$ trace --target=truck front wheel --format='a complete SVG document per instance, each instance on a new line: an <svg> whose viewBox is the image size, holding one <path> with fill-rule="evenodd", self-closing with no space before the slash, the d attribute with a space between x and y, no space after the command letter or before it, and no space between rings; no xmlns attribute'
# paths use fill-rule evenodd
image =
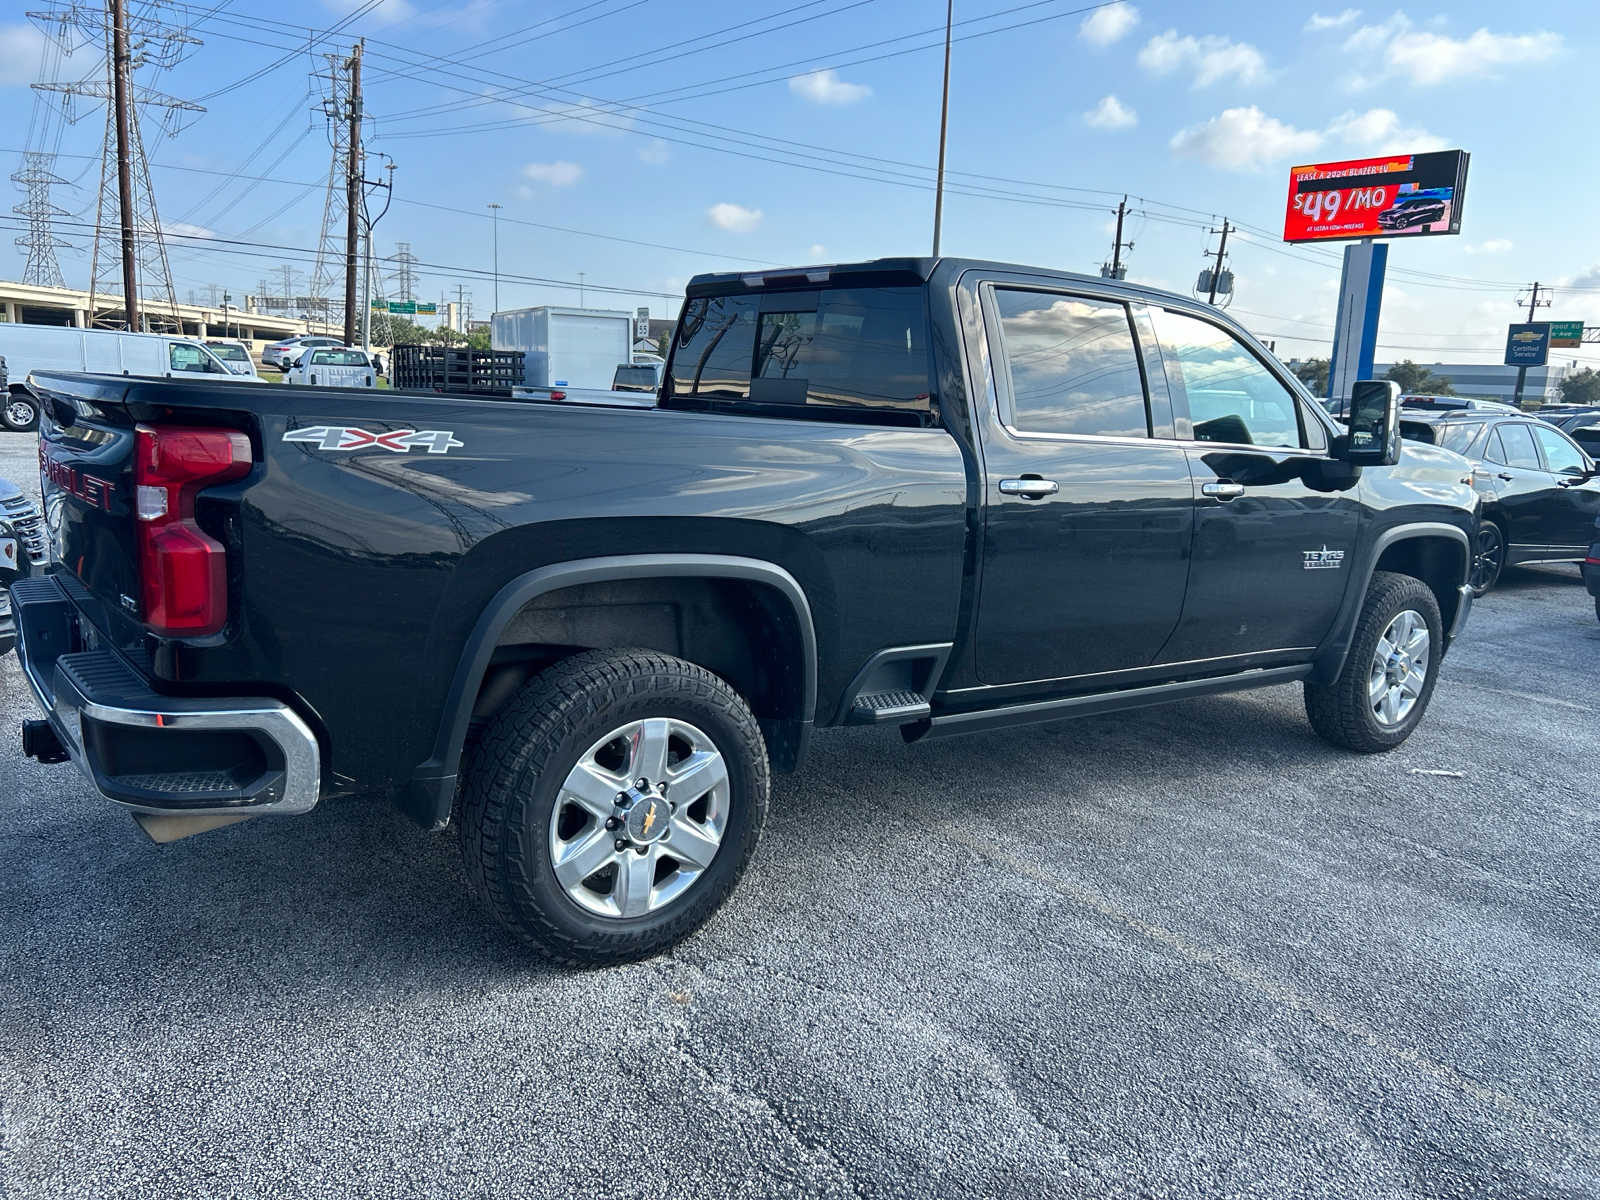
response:
<svg viewBox="0 0 1600 1200"><path fill-rule="evenodd" d="M567 964L602 965L639 959L663 951L702 925L731 893L753 852L768 806L769 772L766 750L757 721L739 695L720 678L691 663L651 651L589 651L561 661L532 680L498 712L473 749L460 806L460 841L470 889L501 923L544 957Z"/></svg>
<svg viewBox="0 0 1600 1200"><path fill-rule="evenodd" d="M1437 601L1429 586L1414 577L1388 572L1374 573L1341 674L1332 684L1305 684L1305 706L1311 725L1326 741L1364 754L1391 750L1405 741L1421 720L1435 687L1443 643L1442 623Z"/></svg>
<svg viewBox="0 0 1600 1200"><path fill-rule="evenodd" d="M37 429L39 420L39 407L36 401L26 393L19 391L6 392L0 389L0 427L9 431L26 432Z"/></svg>

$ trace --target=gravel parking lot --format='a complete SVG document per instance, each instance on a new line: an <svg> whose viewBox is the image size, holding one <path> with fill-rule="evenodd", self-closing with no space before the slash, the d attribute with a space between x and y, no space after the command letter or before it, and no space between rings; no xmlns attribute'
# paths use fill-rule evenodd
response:
<svg viewBox="0 0 1600 1200"><path fill-rule="evenodd" d="M574 973L535 965L466 902L453 836L424 834L384 808L330 802L304 818L257 821L158 849L69 768L22 760L12 728L35 709L11 656L0 666L0 1197L521 1195L619 1197L778 1196L1571 1196L1600 1194L1600 873L1595 701L1600 624L1571 567L1517 573L1477 609L1418 734L1393 755L1364 758L1335 751L1311 734L1296 687L904 748L893 730L823 735L804 773L778 779L768 831L745 883L711 926L667 957L622 969ZM0 434L0 476L35 483L29 439Z"/></svg>

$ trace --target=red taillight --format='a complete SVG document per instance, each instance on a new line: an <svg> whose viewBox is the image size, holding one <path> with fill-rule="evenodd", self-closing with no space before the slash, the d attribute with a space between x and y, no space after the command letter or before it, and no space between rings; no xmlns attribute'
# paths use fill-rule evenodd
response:
<svg viewBox="0 0 1600 1200"><path fill-rule="evenodd" d="M236 479L247 473L253 461L248 438L241 432L212 428L138 426L136 433L134 474L140 570L145 621L155 631L180 635L202 635L220 631L227 618L227 596L224 547L201 530L194 520L194 499L201 488Z"/></svg>
<svg viewBox="0 0 1600 1200"><path fill-rule="evenodd" d="M550 393L550 398L555 401L562 401L566 400L566 392L559 390L552 390Z"/></svg>

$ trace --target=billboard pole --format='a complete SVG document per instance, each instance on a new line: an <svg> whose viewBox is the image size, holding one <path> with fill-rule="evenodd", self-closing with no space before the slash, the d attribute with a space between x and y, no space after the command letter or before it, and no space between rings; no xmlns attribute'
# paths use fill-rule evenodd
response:
<svg viewBox="0 0 1600 1200"><path fill-rule="evenodd" d="M1343 398L1349 395L1352 383L1372 376L1388 248L1387 244L1378 244L1371 238L1365 238L1346 247L1337 309L1329 376L1329 399L1336 402L1338 412L1343 413Z"/></svg>

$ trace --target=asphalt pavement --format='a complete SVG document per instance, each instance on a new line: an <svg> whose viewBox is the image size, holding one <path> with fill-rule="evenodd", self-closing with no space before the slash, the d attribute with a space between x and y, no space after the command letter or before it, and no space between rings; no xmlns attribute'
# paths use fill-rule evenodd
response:
<svg viewBox="0 0 1600 1200"><path fill-rule="evenodd" d="M1571 567L1515 573L1476 609L1418 733L1394 754L1361 758L1315 738L1295 687L905 747L894 730L823 734L802 774L777 778L768 831L741 888L706 929L666 957L618 969L574 973L535 964L467 902L453 834L428 835L381 806L332 802L301 818L258 820L158 849L70 768L24 761L13 733L0 731L0 1198L164 1196L933 1197L1177 1196L1547 1197L1600 1195L1600 787L1596 767L1600 624ZM12 657L0 660L0 708L8 731L34 707ZM30 481L33 451L18 435L0 435L0 475Z"/></svg>

